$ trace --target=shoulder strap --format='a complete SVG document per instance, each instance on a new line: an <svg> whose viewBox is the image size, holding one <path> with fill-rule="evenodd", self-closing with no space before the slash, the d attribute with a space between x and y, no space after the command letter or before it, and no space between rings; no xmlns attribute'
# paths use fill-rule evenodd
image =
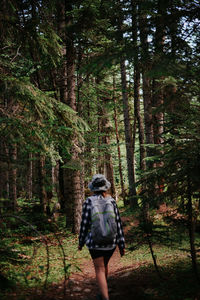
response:
<svg viewBox="0 0 200 300"><path fill-rule="evenodd" d="M94 195L87 198L88 199L92 202L95 202L101 200L99 201L104 200L106 202L115 202L115 199L111 196L110 195L104 198L103 196L99 195Z"/></svg>
<svg viewBox="0 0 200 300"><path fill-rule="evenodd" d="M115 202L115 199L111 196L110 195L106 197L105 198L106 201L110 201L111 203L111 201Z"/></svg>

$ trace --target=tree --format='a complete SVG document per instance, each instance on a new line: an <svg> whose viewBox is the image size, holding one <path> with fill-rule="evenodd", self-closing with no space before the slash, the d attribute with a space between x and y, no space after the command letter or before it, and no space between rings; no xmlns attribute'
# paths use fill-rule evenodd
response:
<svg viewBox="0 0 200 300"><path fill-rule="evenodd" d="M76 115L76 113L65 104L59 102L50 96L55 95L55 91L51 91L51 76L47 76L49 70L55 69L55 64L59 64L60 56L60 46L58 42L59 39L54 30L52 23L48 21L49 7L47 8L44 3L38 3L36 0L31 3L17 3L13 6L9 0L4 6L5 12L5 16L9 15L3 19L2 33L1 38L2 44L0 61L1 69L0 85L1 93L1 133L2 143L6 143L6 148L10 153L8 162L10 165L10 185L8 181L8 186L12 187L12 198L15 204L17 195L15 184L17 175L16 171L19 167L21 163L19 159L23 157L25 161L30 157L43 157L42 160L47 161L46 157L50 157L52 162L55 158L60 159L59 148L63 148L68 154L70 147L68 143L72 131L78 136L78 128L82 127L80 120ZM33 184L32 180L31 169L35 170L35 161L33 166L30 167L30 172L28 177L29 187ZM33 35L36 40L31 42L32 47L31 50L28 44ZM33 185L32 192L29 190L29 196L34 192L36 197L36 189ZM44 192L45 185L42 183L40 186ZM11 149L17 149L18 157L16 157L16 152ZM40 182L45 182L40 176ZM42 169L46 167L43 162ZM45 204L45 200L40 200ZM44 175L43 170L40 174ZM51 40L52 44L48 42Z"/></svg>
<svg viewBox="0 0 200 300"><path fill-rule="evenodd" d="M129 111L128 90L127 84L126 71L125 58L121 52L120 59L120 65L121 79L122 93L123 107L124 121L125 139L126 143L127 165L128 172L129 190L129 198L130 204L132 208L136 206L137 206L135 198L136 195L135 178L134 152L133 149L134 149L130 119ZM117 41L122 48L122 50L124 46L123 41L123 16L122 14L120 4L119 7L118 5L119 13L116 18L117 19L117 23L118 33Z"/></svg>
<svg viewBox="0 0 200 300"><path fill-rule="evenodd" d="M140 35L141 55L141 61L142 83L143 96L144 110L144 115L145 131L145 135L147 147L147 156L149 157L152 155L151 150L148 145L152 145L154 142L153 124L152 107L152 98L151 83L151 79L148 73L151 69L151 64L152 66L149 50L149 45L148 38L150 31L149 25L147 19L147 13L145 9L145 1L141 1L139 5L138 12L139 10L139 31Z"/></svg>
<svg viewBox="0 0 200 300"><path fill-rule="evenodd" d="M122 161L120 145L120 140L118 126L117 106L117 96L115 90L116 89L115 74L113 74L113 93L114 111L114 115L115 131L117 147L119 172L121 188L122 195L124 206L126 206L126 195L125 191L124 182L122 166ZM119 100L119 97L118 98Z"/></svg>
<svg viewBox="0 0 200 300"><path fill-rule="evenodd" d="M146 152L144 144L145 144L144 135L144 129L143 120L140 111L140 97L139 93L140 85L140 76L139 55L139 51L137 43L138 43L138 33L139 29L138 12L137 2L132 0L131 2L132 10L132 36L133 40L134 60L134 110L134 114L138 124L139 135L140 149L140 167L141 171L145 171L146 167L145 156L146 158Z"/></svg>

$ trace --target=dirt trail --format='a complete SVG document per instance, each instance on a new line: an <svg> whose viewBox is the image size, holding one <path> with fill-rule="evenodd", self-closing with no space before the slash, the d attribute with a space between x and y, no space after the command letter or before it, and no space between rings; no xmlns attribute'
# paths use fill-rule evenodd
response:
<svg viewBox="0 0 200 300"><path fill-rule="evenodd" d="M82 263L80 267L81 267L82 273L74 274L70 277L69 286L67 290L67 295L66 299L76 300L85 299L83 300L90 299L95 299L97 292L98 294L98 289L96 284L94 267L93 266L92 260L90 260ZM108 276L109 288L110 294L113 294L113 296L116 296L116 293L113 288L113 284L111 282L113 279L123 275L126 271L134 266L127 267L125 268L120 260L120 255L118 250L117 248L110 260L109 265L109 278Z"/></svg>
<svg viewBox="0 0 200 300"><path fill-rule="evenodd" d="M147 261L145 261L145 255L143 261L131 260L129 265L124 265L123 259L121 259L117 248L109 263L109 272L108 283L110 300L200 300L200 296L199 285L197 289L194 283L194 279L186 274L182 274L182 280L176 277L176 273L173 272L172 268L162 268L162 275L164 280L160 279L155 271L154 267ZM20 298L20 299L31 300L95 300L98 291L92 259L80 258L81 263L80 266L82 272L71 274L69 281L66 285L65 296L64 294L63 283L56 284L52 284L43 294L41 290L33 292L32 290L26 298ZM125 236L128 245L128 240L132 241L132 234L129 230L134 226L138 226L138 220L127 217L123 217L122 219ZM159 211L157 217L167 211L174 214L174 212L170 211L166 206L162 206ZM187 285L191 285L194 286L193 291L187 290ZM187 283L184 287L184 293L182 293L182 281ZM11 299L14 300L20 300L17 296ZM178 295L175 294L177 290Z"/></svg>
<svg viewBox="0 0 200 300"><path fill-rule="evenodd" d="M92 259L88 260L85 260L80 266L82 273L78 273L72 275L69 282L67 292L66 299L73 300L81 300L79 299L88 300L95 300L98 292L98 288L96 283L94 267L93 266ZM109 271L108 282L110 298L112 300L116 299L120 299L121 290L124 288L123 283L123 278L128 282L128 277L133 269L138 268L138 266L132 264L128 266L124 267L124 266L121 260L120 253L117 247L114 253L110 260L109 265ZM137 226L139 222L133 222L130 227L130 222L129 218L123 218L125 237L131 226ZM126 300L133 299L126 295Z"/></svg>

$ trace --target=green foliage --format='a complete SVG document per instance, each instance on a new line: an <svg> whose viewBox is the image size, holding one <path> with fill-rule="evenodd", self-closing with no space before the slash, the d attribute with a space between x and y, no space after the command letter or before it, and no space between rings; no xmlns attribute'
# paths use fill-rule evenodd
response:
<svg viewBox="0 0 200 300"><path fill-rule="evenodd" d="M59 149L63 149L64 152L70 152L71 145L69 141L74 136L78 136L83 143L82 134L87 127L86 123L78 117L76 113L65 104L55 98L55 91L52 90L52 80L49 76L54 69L60 67L61 62L61 40L54 29L54 25L47 16L53 13L54 9L54 1L50 1L47 7L44 1L42 5L35 3L33 7L27 3L13 3L8 0L3 8L6 17L3 19L2 30L6 32L2 36L2 46L0 54L0 67L1 71L0 80L0 136L3 143L5 141L11 145L14 144L27 153L39 153L51 157L53 163L60 158ZM17 18L17 13L21 19L21 24Z"/></svg>
<svg viewBox="0 0 200 300"><path fill-rule="evenodd" d="M27 214L27 211L22 211L23 217L5 215L5 217L1 217L0 227L1 233L0 250L1 254L0 259L0 275L7 283L7 285L1 288L6 290L18 284L24 289L27 288L37 287L41 288L53 282L59 282L64 278L68 279L72 271L80 271L79 264L79 254L77 254L77 237L72 235L64 229L64 231L58 231L58 227L51 225L53 233L46 234L46 229L33 222L35 218L30 218L30 214ZM42 221L40 215L40 223L44 222L44 218ZM29 232L24 225L29 226ZM27 217L29 221L25 221Z"/></svg>
<svg viewBox="0 0 200 300"><path fill-rule="evenodd" d="M41 151L48 154L53 157L58 155L58 145L65 147L66 150L69 149L68 139L73 135L83 131L86 128L86 124L78 117L74 111L67 106L42 92L35 87L27 80L1 75L1 88L8 102L9 111L2 108L0 122L0 134L3 140L9 141L10 144L16 143L22 147L28 152L36 152Z"/></svg>
<svg viewBox="0 0 200 300"><path fill-rule="evenodd" d="M163 165L153 170L149 170L144 176L148 182L152 185L157 182L159 178L163 178L165 188L163 194L157 195L157 198L162 197L170 199L170 198L179 199L180 197L187 198L188 192L188 179L191 184L191 192L192 194L199 191L199 169L200 143L199 145L200 138L198 130L199 126L200 108L198 103L194 104L190 104L187 108L187 114L184 114L185 108L182 106L183 111L179 110L170 115L166 118L165 129L165 133L163 134L164 142L164 146L156 146L156 148L161 150L163 154L149 158L155 162L163 161Z"/></svg>

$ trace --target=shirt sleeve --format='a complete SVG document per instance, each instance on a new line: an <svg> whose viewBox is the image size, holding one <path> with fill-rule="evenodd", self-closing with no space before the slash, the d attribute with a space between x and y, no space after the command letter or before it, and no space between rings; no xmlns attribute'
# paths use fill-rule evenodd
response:
<svg viewBox="0 0 200 300"><path fill-rule="evenodd" d="M124 249L125 247L125 241L123 229L121 220L118 208L116 202L113 202L115 211L117 226L117 241L116 241L119 248L120 249Z"/></svg>
<svg viewBox="0 0 200 300"><path fill-rule="evenodd" d="M82 217L80 229L79 238L79 246L83 247L85 243L85 242L91 222L91 201L88 199L87 198L83 205L82 212Z"/></svg>

